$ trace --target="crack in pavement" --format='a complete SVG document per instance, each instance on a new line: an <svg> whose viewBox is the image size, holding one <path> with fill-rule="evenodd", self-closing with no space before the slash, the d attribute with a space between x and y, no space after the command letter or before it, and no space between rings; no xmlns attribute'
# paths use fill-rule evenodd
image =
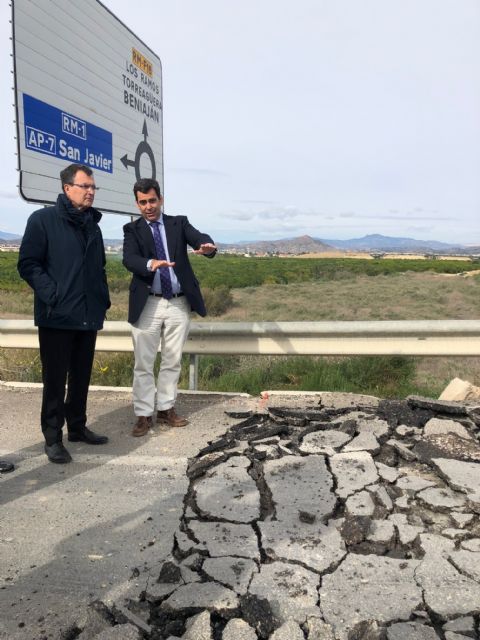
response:
<svg viewBox="0 0 480 640"><path fill-rule="evenodd" d="M168 563L180 570L178 582L147 584L143 597L128 602L134 612L141 604L152 633L142 636L158 640L175 637L190 640L195 626L196 640L288 639L285 633L297 628L307 640L395 640L407 631L409 640L444 638L452 620L469 629L467 637L479 639L480 595L480 433L477 416L479 407L409 396L405 401L361 401L358 396L356 405L307 408L271 407L264 414L240 415L241 421L189 461L187 472L190 483L184 501L184 511ZM231 636L232 620L245 635Z"/></svg>

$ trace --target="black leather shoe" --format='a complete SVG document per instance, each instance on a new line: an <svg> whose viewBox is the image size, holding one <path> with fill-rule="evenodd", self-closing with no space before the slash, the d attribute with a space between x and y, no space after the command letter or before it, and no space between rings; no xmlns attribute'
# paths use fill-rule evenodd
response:
<svg viewBox="0 0 480 640"><path fill-rule="evenodd" d="M73 461L69 453L62 443L63 442L57 442L50 445L45 444L45 452L49 460L54 463L65 464Z"/></svg>
<svg viewBox="0 0 480 640"><path fill-rule="evenodd" d="M7 461L0 460L0 474L4 473L8 473L14 471L15 468L13 464Z"/></svg>
<svg viewBox="0 0 480 640"><path fill-rule="evenodd" d="M104 444L108 442L108 437L106 436L96 434L86 427L83 431L79 432L72 432L68 434L68 440L71 442L82 442L93 445L99 445Z"/></svg>

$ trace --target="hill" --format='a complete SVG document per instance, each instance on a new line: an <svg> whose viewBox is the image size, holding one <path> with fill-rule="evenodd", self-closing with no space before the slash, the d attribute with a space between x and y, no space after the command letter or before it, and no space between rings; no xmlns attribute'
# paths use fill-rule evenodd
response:
<svg viewBox="0 0 480 640"><path fill-rule="evenodd" d="M238 252L247 253L249 252L259 254L289 254L298 255L308 253L320 253L334 250L334 248L323 241L307 235L298 237L267 241L261 241L241 242L229 244L221 243L217 243L220 250L234 250Z"/></svg>
<svg viewBox="0 0 480 640"><path fill-rule="evenodd" d="M405 237L391 237L378 234L371 234L360 238L344 240L321 240L337 248L347 250L366 251L370 251L374 250L392 252L392 251L412 253L424 252L429 250L435 252L451 253L457 251L464 252L465 248L460 246L433 240L421 240Z"/></svg>
<svg viewBox="0 0 480 640"><path fill-rule="evenodd" d="M377 234L370 234L363 237L343 240L335 239L323 239L305 235L292 238L285 238L276 240L250 241L240 241L233 243L216 243L220 251L236 253L250 253L260 255L288 255L319 254L337 250L363 252L410 253L414 254L431 253L467 255L474 254L480 254L480 247L446 243L434 240L419 240L407 237L394 237ZM0 231L0 245L19 245L22 236ZM124 240L103 238L105 246L114 251L120 251Z"/></svg>
<svg viewBox="0 0 480 640"><path fill-rule="evenodd" d="M18 235L19 234L14 234L7 232L0 231L0 241L9 241L18 240L20 241L22 236Z"/></svg>

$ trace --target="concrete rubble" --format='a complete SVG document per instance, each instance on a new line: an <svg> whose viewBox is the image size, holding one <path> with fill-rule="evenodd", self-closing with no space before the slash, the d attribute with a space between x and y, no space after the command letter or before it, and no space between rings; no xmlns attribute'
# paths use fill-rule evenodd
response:
<svg viewBox="0 0 480 640"><path fill-rule="evenodd" d="M390 402L362 395L338 402L324 393L314 406L268 408L262 413L238 413L238 423L190 460L187 472L190 481L179 526L172 542L171 557L161 565L156 582L146 579L141 591L104 614L106 628L87 637L101 639L109 626L128 638L133 626L140 637L161 640L403 640L454 640L480 637L480 405L415 397Z"/></svg>
<svg viewBox="0 0 480 640"><path fill-rule="evenodd" d="M455 378L451 380L440 396L440 400L459 401L472 401L477 402L480 398L480 388L467 381L462 380L459 378Z"/></svg>

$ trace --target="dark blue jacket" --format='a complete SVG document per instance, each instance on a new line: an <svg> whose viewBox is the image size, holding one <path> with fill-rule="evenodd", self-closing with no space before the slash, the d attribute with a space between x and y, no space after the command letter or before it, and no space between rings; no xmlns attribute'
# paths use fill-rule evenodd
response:
<svg viewBox="0 0 480 640"><path fill-rule="evenodd" d="M137 321L145 305L152 287L154 273L147 269L147 262L157 257L152 233L145 219L142 217L124 226L123 264L133 275L130 286L128 321L133 324ZM174 272L189 303L192 310L203 316L207 314L199 283L192 269L187 253L187 244L196 250L201 244L214 242L210 236L199 231L191 225L186 216L172 216L162 213L170 260L175 263ZM204 257L213 258L216 251Z"/></svg>
<svg viewBox="0 0 480 640"><path fill-rule="evenodd" d="M18 265L19 274L34 289L34 310L35 324L41 327L78 330L97 330L102 329L106 311L110 306L110 302L105 270L105 254L102 236L98 223L102 214L93 207L83 212L76 211L64 194L59 194L56 205L35 211L29 218L21 244Z"/></svg>

